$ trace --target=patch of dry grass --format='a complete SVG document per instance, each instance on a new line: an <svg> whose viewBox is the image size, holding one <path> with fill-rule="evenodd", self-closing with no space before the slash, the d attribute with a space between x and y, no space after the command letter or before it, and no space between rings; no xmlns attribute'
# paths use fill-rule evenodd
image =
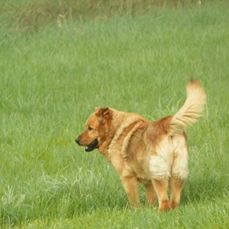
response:
<svg viewBox="0 0 229 229"><path fill-rule="evenodd" d="M26 0L22 1L9 0L0 3L0 13L5 21L9 22L15 31L37 31L39 28L51 23L57 24L60 26L68 20L71 19L77 19L84 20L88 18L92 19L105 18L109 18L115 15L125 15L127 14L132 16L142 14L151 9L158 7L168 7L166 6L175 7L186 6L192 4L196 5L197 4L201 5L205 1L197 0L114 0L57 0Z"/></svg>

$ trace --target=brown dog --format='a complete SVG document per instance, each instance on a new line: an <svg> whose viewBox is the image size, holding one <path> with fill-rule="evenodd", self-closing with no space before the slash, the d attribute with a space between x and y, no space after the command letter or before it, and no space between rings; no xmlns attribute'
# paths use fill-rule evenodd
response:
<svg viewBox="0 0 229 229"><path fill-rule="evenodd" d="M86 151L91 151L97 148L112 164L118 172L130 203L134 206L139 206L138 187L139 182L143 183L146 189L146 196L149 204L152 204L157 198L159 203L159 209L162 211L177 207L180 201L180 197L184 182L188 175L188 160L187 141L184 129L196 121L201 116L206 100L206 96L204 91L198 81L191 80L187 87L187 98L184 104L178 112L172 116L168 116L156 121L150 121L137 114L124 112L109 108L99 108L90 116L85 126L84 132L75 140L79 145L84 146ZM169 201L168 192L169 183L171 186L171 201Z"/></svg>

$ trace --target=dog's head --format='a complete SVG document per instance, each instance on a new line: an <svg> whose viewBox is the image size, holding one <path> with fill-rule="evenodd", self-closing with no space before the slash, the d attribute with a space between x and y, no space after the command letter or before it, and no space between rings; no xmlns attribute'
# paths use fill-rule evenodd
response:
<svg viewBox="0 0 229 229"><path fill-rule="evenodd" d="M75 141L78 144L85 147L85 151L88 152L100 147L106 140L110 130L112 117L112 110L108 108L97 108L95 112L90 115L85 125L83 133L80 134Z"/></svg>

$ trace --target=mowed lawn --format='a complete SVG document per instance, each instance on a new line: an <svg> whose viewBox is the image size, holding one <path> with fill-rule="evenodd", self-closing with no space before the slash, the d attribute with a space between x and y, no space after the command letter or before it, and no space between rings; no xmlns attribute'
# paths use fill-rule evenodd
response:
<svg viewBox="0 0 229 229"><path fill-rule="evenodd" d="M158 7L136 16L126 15L83 20L70 19L44 26L33 32L19 31L3 19L0 28L0 202L0 228L138 228L180 228L207 229L229 228L229 3L224 1L206 3L184 7ZM74 143L75 137L82 131L84 123L95 107L108 106L127 111L139 113L148 118L153 120L176 112L185 100L185 86L190 78L199 79L206 90L208 102L203 118L188 131L190 158L190 175L184 190L180 208L166 213L159 213L156 206L149 208L145 202L143 189L141 189L142 208L133 209L129 206L119 178L114 170L97 151L86 153Z"/></svg>

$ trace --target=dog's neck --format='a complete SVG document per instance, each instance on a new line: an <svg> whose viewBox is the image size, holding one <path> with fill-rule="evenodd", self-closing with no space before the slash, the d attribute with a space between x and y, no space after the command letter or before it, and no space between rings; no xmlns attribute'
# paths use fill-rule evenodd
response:
<svg viewBox="0 0 229 229"><path fill-rule="evenodd" d="M145 119L137 114L133 113L129 113L123 112L113 109L112 110L113 116L112 118L111 125L110 129L109 134L107 137L102 143L99 148L99 151L110 161L111 156L112 152L111 152L113 147L112 145L116 143L116 142L122 135L125 129L126 128L133 123L140 120L145 120Z"/></svg>
<svg viewBox="0 0 229 229"><path fill-rule="evenodd" d="M110 125L109 133L106 139L102 139L102 142L99 148L100 153L102 154L109 160L108 152L109 148L110 145L113 139L117 132L117 131L122 124L122 123L125 119L126 115L125 112L122 112L114 109L110 109L112 110L112 119Z"/></svg>

